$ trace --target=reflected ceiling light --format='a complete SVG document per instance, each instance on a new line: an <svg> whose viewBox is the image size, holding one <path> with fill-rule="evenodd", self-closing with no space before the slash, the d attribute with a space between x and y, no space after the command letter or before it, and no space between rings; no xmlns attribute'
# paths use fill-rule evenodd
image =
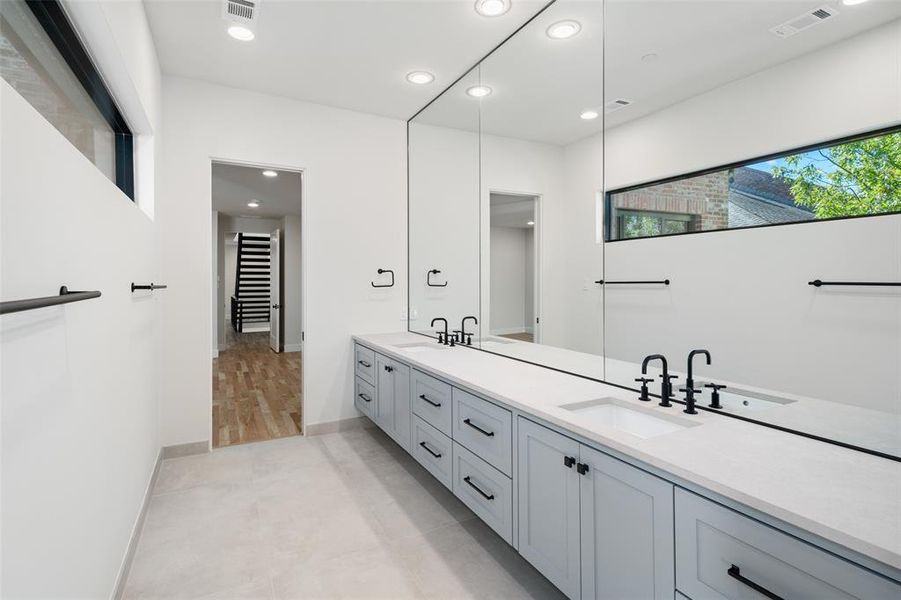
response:
<svg viewBox="0 0 901 600"><path fill-rule="evenodd" d="M408 82L419 85L425 85L430 83L434 80L434 76L432 73L425 71L414 71L407 74L406 78Z"/></svg>
<svg viewBox="0 0 901 600"><path fill-rule="evenodd" d="M488 17L493 17L502 15L509 11L511 4L511 0L476 0L475 5L475 9L478 14Z"/></svg>
<svg viewBox="0 0 901 600"><path fill-rule="evenodd" d="M852 6L854 5L861 4L867 1L868 0L843 0L843 4L847 6Z"/></svg>
<svg viewBox="0 0 901 600"><path fill-rule="evenodd" d="M594 110L585 110L580 114L580 118L584 120L592 120L598 117L599 113Z"/></svg>
<svg viewBox="0 0 901 600"><path fill-rule="evenodd" d="M549 38L556 39L567 39L572 37L579 33L581 26L577 21L569 20L563 20L549 26L546 31Z"/></svg>
<svg viewBox="0 0 901 600"><path fill-rule="evenodd" d="M535 222L533 221L528 221L527 224L529 226L534 226L535 224Z"/></svg>
<svg viewBox="0 0 901 600"><path fill-rule="evenodd" d="M491 94L492 90L489 86L478 85L477 86L473 86L467 89L466 92L469 96L476 98L482 98L487 96Z"/></svg>
<svg viewBox="0 0 901 600"><path fill-rule="evenodd" d="M269 169L262 171L262 174L267 177L272 178L276 177L279 175L276 171Z"/></svg>
<svg viewBox="0 0 901 600"><path fill-rule="evenodd" d="M237 25L230 25L227 31L230 36L241 41L252 41L255 37L254 32L248 28Z"/></svg>
<svg viewBox="0 0 901 600"><path fill-rule="evenodd" d="M260 204L257 200L253 199L251 201L247 203L247 206L251 208L257 208L261 205Z"/></svg>

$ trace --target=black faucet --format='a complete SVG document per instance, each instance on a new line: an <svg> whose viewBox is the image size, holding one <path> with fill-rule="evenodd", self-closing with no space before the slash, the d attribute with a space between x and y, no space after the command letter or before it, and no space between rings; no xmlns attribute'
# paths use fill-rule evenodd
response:
<svg viewBox="0 0 901 600"><path fill-rule="evenodd" d="M670 398L672 394L670 381L671 377L668 372L668 367L666 357L660 354L646 356L642 363L642 375L646 375L648 363L653 360L660 360L662 364L661 400L659 405L665 407L671 406Z"/></svg>
<svg viewBox="0 0 901 600"><path fill-rule="evenodd" d="M680 389L685 395L686 408L683 411L688 414L697 414L695 407L695 400L694 395L702 391L694 389L693 370L693 360L696 355L703 354L706 358L706 364L711 365L711 356L709 351L705 349L697 349L691 351L688 356L687 363L687 375L685 387Z"/></svg>
<svg viewBox="0 0 901 600"><path fill-rule="evenodd" d="M472 320L477 326L479 320L474 316L467 316L462 319L461 326L462 335L463 341L465 341L467 345L471 345L471 340L472 334L467 334L465 325L468 320ZM467 339L467 335L469 336Z"/></svg>
<svg viewBox="0 0 901 600"><path fill-rule="evenodd" d="M448 329L448 324L446 318L437 317L432 319L430 326L434 327L436 321L441 321L444 323L444 327L443 338L441 332L438 333L438 342L447 345L449 336Z"/></svg>

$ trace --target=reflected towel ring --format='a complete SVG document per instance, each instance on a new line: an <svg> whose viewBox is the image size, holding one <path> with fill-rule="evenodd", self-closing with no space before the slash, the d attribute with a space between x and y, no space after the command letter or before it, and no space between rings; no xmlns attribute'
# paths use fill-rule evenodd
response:
<svg viewBox="0 0 901 600"><path fill-rule="evenodd" d="M427 287L445 287L449 284L446 280L443 284L438 284L432 283L431 279L432 275L436 275L442 272L438 269L432 269L427 272Z"/></svg>
<svg viewBox="0 0 901 600"><path fill-rule="evenodd" d="M389 288L394 286L395 282L394 271L389 269L385 269L379 268L377 271L378 274L381 275L388 272L391 276L391 280L389 284L385 285L378 285L371 281L371 286L375 288Z"/></svg>

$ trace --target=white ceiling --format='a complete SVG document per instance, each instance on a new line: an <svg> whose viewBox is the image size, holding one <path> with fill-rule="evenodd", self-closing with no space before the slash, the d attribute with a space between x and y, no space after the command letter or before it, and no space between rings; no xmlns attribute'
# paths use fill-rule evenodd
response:
<svg viewBox="0 0 901 600"><path fill-rule="evenodd" d="M901 17L901 0L872 0L856 6L843 6L839 0L606 0L606 30L602 42L603 17L599 0L558 0L470 73L465 84L458 85L433 103L416 121L482 133L564 145L655 111ZM778 38L768 29L825 4L840 9L836 17L787 39ZM550 24L569 17L580 21L583 30L570 40L551 40L544 33ZM578 115L590 107L601 112L605 96L608 101L623 97L635 103L603 118L584 122ZM465 88L476 82L492 87L494 93L478 102L465 95ZM657 54L657 60L647 63L640 58L649 53Z"/></svg>
<svg viewBox="0 0 901 600"><path fill-rule="evenodd" d="M527 222L535 220L534 211L534 199L526 196L492 193L490 197L490 227L497 227L529 229L533 228Z"/></svg>
<svg viewBox="0 0 901 600"><path fill-rule="evenodd" d="M212 208L222 213L233 216L272 218L301 214L301 173L276 170L279 176L272 178L262 175L263 168L220 163L212 163ZM255 209L246 205L252 198L260 201L260 207Z"/></svg>
<svg viewBox="0 0 901 600"><path fill-rule="evenodd" d="M408 118L544 6L548 0L514 0L510 11L501 17L485 18L475 13L473 0L261 0L255 41L240 42L226 35L226 22L221 19L221 0L145 0L146 11L164 73L200 79L220 84L401 119ZM422 68L435 74L436 80L427 86L414 86L404 80L407 73Z"/></svg>

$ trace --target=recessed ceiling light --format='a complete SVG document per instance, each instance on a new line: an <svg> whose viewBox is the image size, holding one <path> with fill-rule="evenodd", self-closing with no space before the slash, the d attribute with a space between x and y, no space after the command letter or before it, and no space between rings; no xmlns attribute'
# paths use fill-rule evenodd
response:
<svg viewBox="0 0 901 600"><path fill-rule="evenodd" d="M847 6L851 6L861 4L867 1L868 0L843 0L843 4Z"/></svg>
<svg viewBox="0 0 901 600"><path fill-rule="evenodd" d="M262 171L262 174L267 177L272 178L276 177L279 175L276 171L269 169Z"/></svg>
<svg viewBox="0 0 901 600"><path fill-rule="evenodd" d="M549 38L556 39L567 39L572 37L579 33L581 26L577 21L569 20L563 20L549 26L546 31Z"/></svg>
<svg viewBox="0 0 901 600"><path fill-rule="evenodd" d="M432 73L425 71L414 71L407 74L406 78L408 82L419 85L425 85L430 83L434 81L434 76Z"/></svg>
<svg viewBox="0 0 901 600"><path fill-rule="evenodd" d="M475 9L478 14L488 17L493 17L502 15L509 11L511 4L511 0L477 0L475 3Z"/></svg>
<svg viewBox="0 0 901 600"><path fill-rule="evenodd" d="M260 204L257 200L254 199L247 203L247 206L251 208L257 208L261 205Z"/></svg>
<svg viewBox="0 0 901 600"><path fill-rule="evenodd" d="M534 226L535 224L535 222L533 221L528 221L527 224L529 226Z"/></svg>
<svg viewBox="0 0 901 600"><path fill-rule="evenodd" d="M227 31L230 36L238 40L243 41L250 41L254 39L255 35L253 31L245 27L237 25L230 25Z"/></svg>
<svg viewBox="0 0 901 600"><path fill-rule="evenodd" d="M592 120L598 117L599 113L594 110L585 110L580 114L580 118L584 120Z"/></svg>
<svg viewBox="0 0 901 600"><path fill-rule="evenodd" d="M466 92L469 96L476 98L482 98L487 96L491 94L492 90L489 86L478 85L477 86L473 86L467 89Z"/></svg>

